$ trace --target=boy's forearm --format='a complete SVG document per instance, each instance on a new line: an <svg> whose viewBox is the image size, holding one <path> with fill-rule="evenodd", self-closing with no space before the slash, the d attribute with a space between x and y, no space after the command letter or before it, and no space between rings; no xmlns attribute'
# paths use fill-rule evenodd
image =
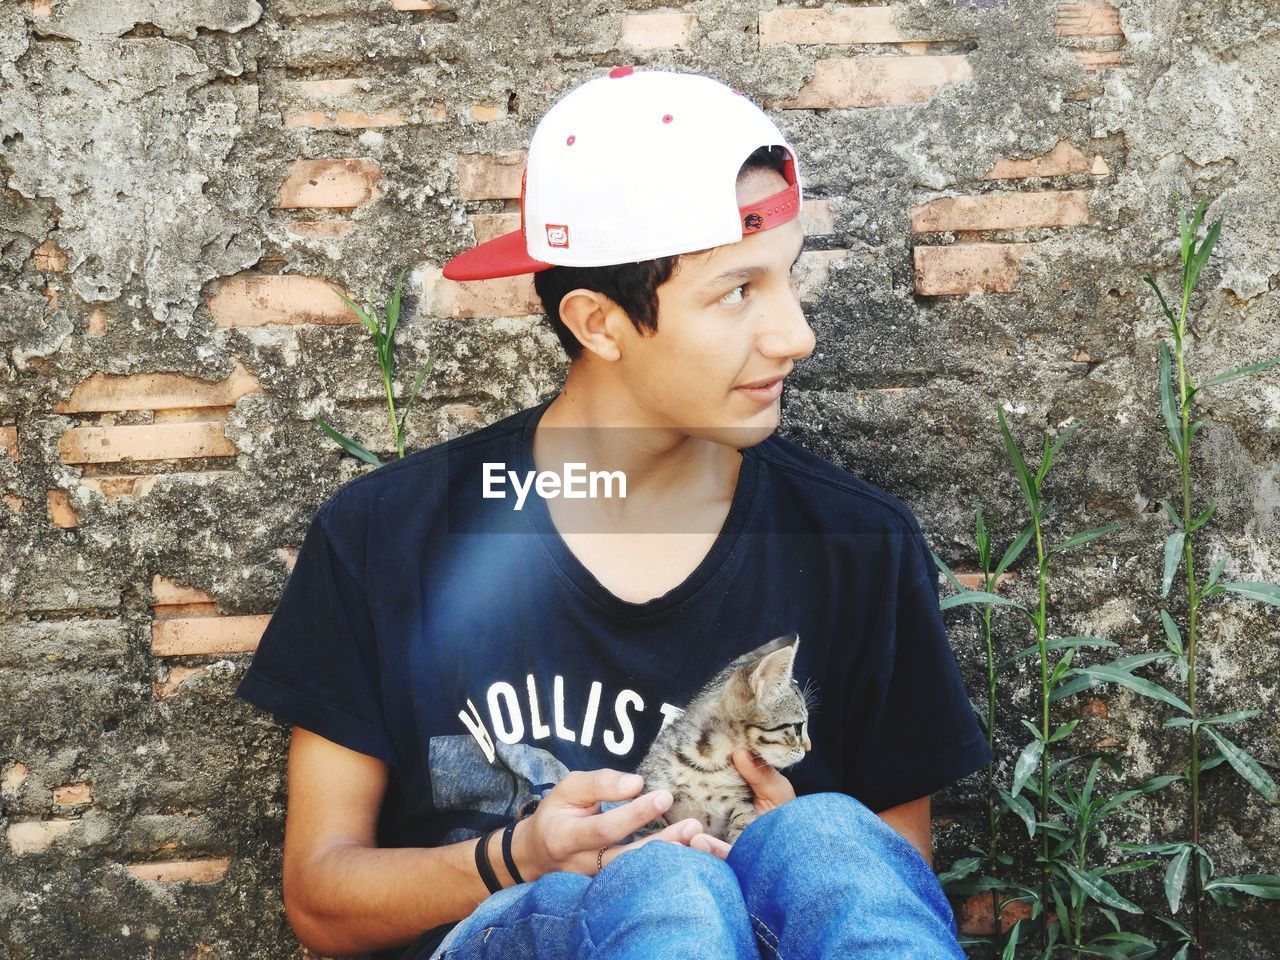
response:
<svg viewBox="0 0 1280 960"><path fill-rule="evenodd" d="M490 893L477 872L474 855L475 839L433 848L373 848L352 844L336 845L314 860L298 884L297 911L290 911L289 920L299 941L316 953L341 956L406 946L427 930L468 917ZM504 888L514 883L502 860L499 832L490 839L490 862Z"/></svg>

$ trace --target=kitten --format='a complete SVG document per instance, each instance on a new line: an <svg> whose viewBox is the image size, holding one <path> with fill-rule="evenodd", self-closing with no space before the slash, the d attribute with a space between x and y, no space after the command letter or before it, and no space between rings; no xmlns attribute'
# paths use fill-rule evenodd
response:
<svg viewBox="0 0 1280 960"><path fill-rule="evenodd" d="M700 820L706 832L732 844L744 828L756 818L754 794L732 761L733 751L748 746L773 767L783 769L800 761L812 746L806 730L810 703L792 675L799 638L794 632L777 638L732 661L694 695L682 714L660 732L635 770L644 778L644 792L662 788L671 791L674 803L662 816L634 832L628 842L654 833L689 816Z"/></svg>

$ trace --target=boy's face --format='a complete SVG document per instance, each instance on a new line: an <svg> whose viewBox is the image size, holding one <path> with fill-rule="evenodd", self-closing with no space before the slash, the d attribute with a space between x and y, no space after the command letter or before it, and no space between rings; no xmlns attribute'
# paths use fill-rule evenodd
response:
<svg viewBox="0 0 1280 960"><path fill-rule="evenodd" d="M682 257L670 279L658 288L658 330L641 335L624 315L620 324L610 324L621 352L616 370L646 419L655 426L675 427L688 434L742 448L764 441L779 424L781 383L767 389L748 390L744 386L788 375L795 362L811 355L817 341L803 314L792 269L803 247L804 233L799 217L774 227L745 237L741 241ZM755 170L737 184L738 205L749 204L787 187L784 177L772 170Z"/></svg>

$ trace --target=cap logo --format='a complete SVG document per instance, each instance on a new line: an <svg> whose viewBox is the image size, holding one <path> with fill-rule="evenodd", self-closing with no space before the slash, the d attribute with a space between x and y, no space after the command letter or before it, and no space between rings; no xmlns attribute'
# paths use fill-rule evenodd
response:
<svg viewBox="0 0 1280 960"><path fill-rule="evenodd" d="M758 230L763 226L764 220L759 214L751 213L744 218L743 223L744 232L753 232Z"/></svg>
<svg viewBox="0 0 1280 960"><path fill-rule="evenodd" d="M548 245L552 247L565 248L569 248L569 229L567 225L546 224L546 235Z"/></svg>

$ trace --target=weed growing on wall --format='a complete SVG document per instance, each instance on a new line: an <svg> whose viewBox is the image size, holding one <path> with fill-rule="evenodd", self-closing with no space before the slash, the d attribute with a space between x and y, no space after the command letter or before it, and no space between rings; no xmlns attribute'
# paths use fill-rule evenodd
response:
<svg viewBox="0 0 1280 960"><path fill-rule="evenodd" d="M399 275L384 318L379 317L375 309L371 289L364 309L351 300L340 290L332 288L359 318L369 332L375 347L376 357L384 385L390 431L399 459L405 456L405 423L409 410L434 362L434 358L429 358L419 370L408 396L397 412L393 386L395 366L394 338L399 318L402 283L407 266ZM363 445L337 430L322 415L315 418L318 425L347 452L365 462L375 466L381 465L381 460Z"/></svg>

